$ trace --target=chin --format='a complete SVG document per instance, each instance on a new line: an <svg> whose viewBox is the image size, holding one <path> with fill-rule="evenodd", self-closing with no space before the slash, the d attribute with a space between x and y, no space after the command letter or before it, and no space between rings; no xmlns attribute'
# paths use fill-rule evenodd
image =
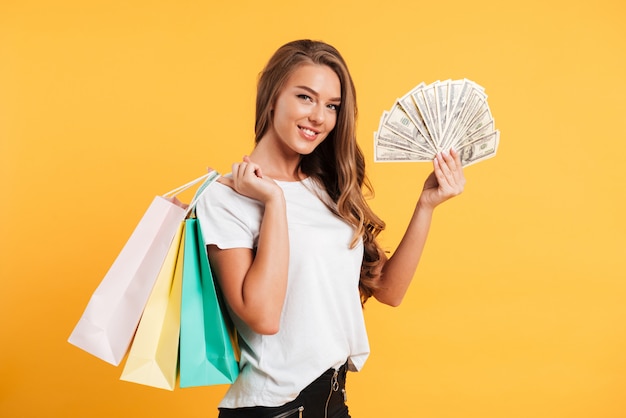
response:
<svg viewBox="0 0 626 418"><path fill-rule="evenodd" d="M313 148L305 150L302 150L298 153L303 156L309 155L314 151L316 147L314 148Z"/></svg>
<svg viewBox="0 0 626 418"><path fill-rule="evenodd" d="M317 143L313 144L309 143L310 144L306 144L296 147L293 148L294 151L301 155L308 155L312 153L319 145L321 143Z"/></svg>

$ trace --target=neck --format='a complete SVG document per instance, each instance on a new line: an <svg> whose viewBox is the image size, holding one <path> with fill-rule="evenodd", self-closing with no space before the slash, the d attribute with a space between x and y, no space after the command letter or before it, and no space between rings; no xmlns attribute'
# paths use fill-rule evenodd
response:
<svg viewBox="0 0 626 418"><path fill-rule="evenodd" d="M266 141L260 140L250 155L250 159L261 167L263 174L275 180L284 181L300 181L305 177L300 170L301 155L293 153L288 155L275 147L271 147L270 141Z"/></svg>

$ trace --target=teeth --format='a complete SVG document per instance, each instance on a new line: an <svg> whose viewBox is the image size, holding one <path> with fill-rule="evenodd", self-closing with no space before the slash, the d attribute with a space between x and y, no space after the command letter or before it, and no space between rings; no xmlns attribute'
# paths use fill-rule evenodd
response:
<svg viewBox="0 0 626 418"><path fill-rule="evenodd" d="M305 128L300 128L308 135L314 135L317 133L309 129Z"/></svg>

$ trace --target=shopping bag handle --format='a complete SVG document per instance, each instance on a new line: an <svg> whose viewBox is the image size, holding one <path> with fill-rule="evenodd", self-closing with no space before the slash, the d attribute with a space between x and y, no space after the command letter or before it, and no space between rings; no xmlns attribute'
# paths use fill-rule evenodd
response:
<svg viewBox="0 0 626 418"><path fill-rule="evenodd" d="M193 180L188 183L178 187L162 195L166 198L174 197L179 194L183 192L196 184L204 180L217 173L214 169L205 174Z"/></svg>
<svg viewBox="0 0 626 418"><path fill-rule="evenodd" d="M218 172L212 169L209 172L191 181L184 185L180 186L175 189L163 194L164 198L170 199L181 193L186 190L198 183L204 180L204 183L199 187L194 196L190 204L187 206L186 211L185 218L187 218L190 214L194 215L193 211L197 203L210 184L216 181L220 176Z"/></svg>
<svg viewBox="0 0 626 418"><path fill-rule="evenodd" d="M195 217L195 207L197 203L209 186L217 180L221 176L216 170L211 170L208 174L204 183L199 187L194 196L187 210L187 217L191 213Z"/></svg>

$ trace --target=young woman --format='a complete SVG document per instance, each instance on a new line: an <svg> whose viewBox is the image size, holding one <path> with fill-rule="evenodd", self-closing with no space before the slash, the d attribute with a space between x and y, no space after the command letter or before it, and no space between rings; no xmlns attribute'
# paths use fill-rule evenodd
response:
<svg viewBox="0 0 626 418"><path fill-rule="evenodd" d="M406 232L397 249L388 260L375 239L385 225L370 209L363 196L363 188L370 189L365 173L365 162L355 138L357 109L354 85L343 58L335 48L322 42L302 40L288 43L277 50L260 75L256 103L256 145L250 156L233 165L231 175L223 177L196 207L208 249L210 261L238 331L241 351L240 374L220 404L220 417L266 417L349 418L345 398L346 370L358 371L370 352L362 314L362 305L371 295L384 304L399 305L411 281L422 253L435 207L463 190L465 181L459 156L454 150L437 155L433 162L434 170L425 182Z"/></svg>

